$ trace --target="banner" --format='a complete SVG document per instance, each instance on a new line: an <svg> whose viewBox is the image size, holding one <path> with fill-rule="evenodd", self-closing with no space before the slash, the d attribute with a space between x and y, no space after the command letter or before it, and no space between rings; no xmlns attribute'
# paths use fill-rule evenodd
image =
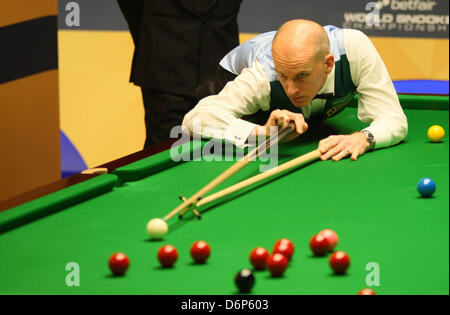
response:
<svg viewBox="0 0 450 315"><path fill-rule="evenodd" d="M346 0L335 1L325 0L306 1L302 0L245 0L242 5L239 20L240 32L259 33L277 29L284 21L301 18L313 20L322 25L330 24L344 28L359 29L369 36L396 37L441 38L449 38L449 2L445 0L382 0L376 1Z"/></svg>
<svg viewBox="0 0 450 315"><path fill-rule="evenodd" d="M322 25L331 24L340 27L358 29L370 36L397 37L448 38L449 34L449 0L376 0L372 1L350 0L316 0L312 1L300 0L243 0L238 18L240 33L260 33L278 29L281 24L288 20L301 18L313 20ZM99 0L95 1L85 0L72 1L68 0L59 0L59 29L109 30L127 30L127 25L121 13L116 0ZM70 15L76 6L81 17L79 25L75 27L67 23L68 15Z"/></svg>

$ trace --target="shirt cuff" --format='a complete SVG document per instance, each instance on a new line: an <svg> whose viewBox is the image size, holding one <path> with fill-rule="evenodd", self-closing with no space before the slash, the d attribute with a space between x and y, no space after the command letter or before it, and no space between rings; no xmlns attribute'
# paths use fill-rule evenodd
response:
<svg viewBox="0 0 450 315"><path fill-rule="evenodd" d="M375 149L383 148L392 145L391 141L392 137L390 131L385 128L387 127L375 125L370 125L370 126L360 131L368 130L374 136L375 144Z"/></svg>
<svg viewBox="0 0 450 315"><path fill-rule="evenodd" d="M255 127L258 127L258 125L241 119L236 119L226 128L224 136L225 140L232 143L238 147L241 148L245 147L248 138Z"/></svg>

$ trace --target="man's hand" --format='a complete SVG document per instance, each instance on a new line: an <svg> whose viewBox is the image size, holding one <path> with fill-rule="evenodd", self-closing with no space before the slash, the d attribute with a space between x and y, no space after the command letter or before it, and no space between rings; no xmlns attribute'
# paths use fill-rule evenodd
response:
<svg viewBox="0 0 450 315"><path fill-rule="evenodd" d="M290 122L295 122L295 129L292 133L282 140L282 142L287 142L291 141L296 138L301 134L307 131L308 125L305 121L303 115L291 112L287 110L275 110L271 112L271 113L265 125L264 126L260 126L254 129L253 135L263 135L270 136L270 127L274 126L279 128L279 130L286 128Z"/></svg>
<svg viewBox="0 0 450 315"><path fill-rule="evenodd" d="M352 160L356 160L359 156L364 154L370 146L370 144L367 140L365 135L361 132L356 132L349 135L330 136L324 139L319 142L319 151L322 153L321 160L326 160L331 157L333 161L338 161L347 156L350 155Z"/></svg>

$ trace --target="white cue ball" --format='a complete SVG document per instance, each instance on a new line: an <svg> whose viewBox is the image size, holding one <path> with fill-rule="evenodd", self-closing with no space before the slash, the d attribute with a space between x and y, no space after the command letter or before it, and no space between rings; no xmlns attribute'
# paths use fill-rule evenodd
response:
<svg viewBox="0 0 450 315"><path fill-rule="evenodd" d="M167 234L168 230L168 226L165 220L160 219L158 218L154 218L156 219L151 219L148 223L146 228L149 235L152 239L161 239Z"/></svg>

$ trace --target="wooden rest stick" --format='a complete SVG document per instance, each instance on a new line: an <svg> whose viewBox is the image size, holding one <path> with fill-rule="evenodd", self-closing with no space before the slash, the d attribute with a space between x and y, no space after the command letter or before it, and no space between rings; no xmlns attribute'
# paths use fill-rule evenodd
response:
<svg viewBox="0 0 450 315"><path fill-rule="evenodd" d="M256 158L260 154L264 152L268 149L274 144L282 139L292 132L295 128L295 123L290 123L278 136L278 132L250 152L242 159L235 164L235 165L241 161L247 158L247 161L245 165L241 165L243 166L247 165L252 158ZM186 206L179 214L179 218L181 218L186 214L190 207ZM196 201L198 203L202 197L202 195L199 196ZM226 177L229 178L232 174ZM233 174L238 171L236 170ZM227 170L228 172L231 168ZM214 186L215 187L218 185Z"/></svg>
<svg viewBox="0 0 450 315"><path fill-rule="evenodd" d="M195 206L192 205L183 210L183 211L187 211L186 212L190 209L192 210L195 215L198 219L201 219L201 215L200 214L195 207L196 207L196 203ZM186 197L180 195L180 197L179 195L180 200L184 201L187 200Z"/></svg>
<svg viewBox="0 0 450 315"><path fill-rule="evenodd" d="M209 192L224 181L242 168L249 163L248 156L246 156L236 163L227 170L212 181L192 196L184 201L183 203L178 206L168 214L164 218L164 220L168 220L175 215L180 211L192 204L197 202L198 198Z"/></svg>
<svg viewBox="0 0 450 315"><path fill-rule="evenodd" d="M179 217L180 219L188 212L190 207L188 206L179 213ZM203 197L199 197L197 200L197 203L195 203L195 206L197 206L197 204L202 198Z"/></svg>
<svg viewBox="0 0 450 315"><path fill-rule="evenodd" d="M234 192L249 186L263 180L300 165L308 163L320 158L321 154L319 150L317 149L278 166L266 172L257 175L240 182L236 184L204 198L197 203L198 208L199 207L215 200L223 197Z"/></svg>
<svg viewBox="0 0 450 315"><path fill-rule="evenodd" d="M249 153L216 178L178 206L163 218L166 221L173 217L173 216L193 203L197 203L198 199L219 185L224 181L237 172L249 163L251 157L255 157L267 150L270 146L278 142L292 132L295 128L295 124L291 123L279 134L273 136L264 143L263 143Z"/></svg>

